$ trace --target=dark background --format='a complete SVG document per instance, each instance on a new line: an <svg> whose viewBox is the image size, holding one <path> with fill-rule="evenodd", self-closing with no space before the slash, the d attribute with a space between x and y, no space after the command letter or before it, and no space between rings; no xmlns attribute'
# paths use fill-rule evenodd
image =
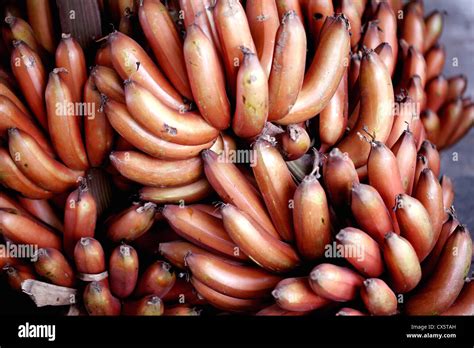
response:
<svg viewBox="0 0 474 348"><path fill-rule="evenodd" d="M465 95L474 97L474 0L425 0L425 13L429 13L435 9L443 9L447 11L445 19L445 27L440 41L445 45L447 53L447 60L444 71L447 77L455 75L464 74L468 77L468 87ZM454 204L460 221L471 229L471 235L474 235L474 132L472 128L470 133L454 146L442 152L441 173L447 175L453 179L456 194ZM457 58L460 66L454 67L452 62L453 58ZM452 161L457 154L458 161Z"/></svg>

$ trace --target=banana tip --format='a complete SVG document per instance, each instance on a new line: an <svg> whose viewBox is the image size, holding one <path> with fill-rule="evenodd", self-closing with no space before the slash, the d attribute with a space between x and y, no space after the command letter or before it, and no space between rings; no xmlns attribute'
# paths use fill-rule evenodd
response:
<svg viewBox="0 0 474 348"><path fill-rule="evenodd" d="M8 129L8 134L9 136L13 136L19 134L19 129L14 127Z"/></svg>
<svg viewBox="0 0 474 348"><path fill-rule="evenodd" d="M93 291L97 292L101 292L102 291L102 287L100 283L101 282L96 281L94 281L90 283L90 287Z"/></svg>
<svg viewBox="0 0 474 348"><path fill-rule="evenodd" d="M418 160L422 161L422 163L423 165L427 165L428 163L427 157L423 155L418 155Z"/></svg>
<svg viewBox="0 0 474 348"><path fill-rule="evenodd" d="M345 229L341 229L337 235L336 234L335 239L341 242L345 240L347 236L347 231Z"/></svg>
<svg viewBox="0 0 474 348"><path fill-rule="evenodd" d="M386 233L384 237L385 240L388 240L392 238L396 235L393 231L389 231L391 232Z"/></svg>
<svg viewBox="0 0 474 348"><path fill-rule="evenodd" d="M331 150L329 154L329 158L339 158L343 156L343 153L339 150L340 149L336 147Z"/></svg>
<svg viewBox="0 0 474 348"><path fill-rule="evenodd" d="M9 24L7 25L12 26L14 23L16 19L16 17L9 15L7 16L6 16L4 20L6 24Z"/></svg>
<svg viewBox="0 0 474 348"><path fill-rule="evenodd" d="M201 152L201 156L204 161L208 161L214 158L215 157L217 157L217 154L211 150L210 149L206 149Z"/></svg>
<svg viewBox="0 0 474 348"><path fill-rule="evenodd" d="M358 190L361 186L359 185L362 185L358 182L354 181L352 184L351 189L351 191L355 192L359 191Z"/></svg>
<svg viewBox="0 0 474 348"><path fill-rule="evenodd" d="M280 297L280 291L278 289L274 289L271 293L275 300L278 300Z"/></svg>
<svg viewBox="0 0 474 348"><path fill-rule="evenodd" d="M363 281L363 283L364 287L368 288L369 287L373 284L374 280L375 279L370 278Z"/></svg>
<svg viewBox="0 0 474 348"><path fill-rule="evenodd" d="M349 31L351 30L351 27L349 19L344 13L339 13L332 17L337 21L338 20L339 20L343 22L346 30Z"/></svg>
<svg viewBox="0 0 474 348"><path fill-rule="evenodd" d="M136 210L137 213L144 213L150 211L156 211L157 206L155 203L149 202L147 202L142 205L139 206Z"/></svg>
<svg viewBox="0 0 474 348"><path fill-rule="evenodd" d="M281 24L284 25L285 25L287 20L295 18L297 15L295 10L290 10L285 13L284 14L281 20Z"/></svg>
<svg viewBox="0 0 474 348"><path fill-rule="evenodd" d="M167 263L168 262L163 262L162 265L162 269L166 271L167 272L169 272L170 271L172 267L171 264Z"/></svg>
<svg viewBox="0 0 474 348"><path fill-rule="evenodd" d="M89 246L91 244L92 238L88 237L82 237L79 242L81 244L79 245L85 246Z"/></svg>
<svg viewBox="0 0 474 348"><path fill-rule="evenodd" d="M66 73L66 74L70 72L65 68L63 67L57 67L59 68L54 68L51 72L51 74L56 75L58 75L60 73Z"/></svg>
<svg viewBox="0 0 474 348"><path fill-rule="evenodd" d="M309 276L311 280L316 281L316 282L321 279L322 275L320 271L317 269L311 272Z"/></svg>
<svg viewBox="0 0 474 348"><path fill-rule="evenodd" d="M122 256L129 256L131 253L131 246L124 244L123 244L119 246L119 251Z"/></svg>
<svg viewBox="0 0 474 348"><path fill-rule="evenodd" d="M12 43L13 47L16 48L24 44L24 41L20 40L13 40Z"/></svg>
<svg viewBox="0 0 474 348"><path fill-rule="evenodd" d="M154 295L148 299L147 304L154 305L162 304L161 303L162 301L161 300L158 296Z"/></svg>
<svg viewBox="0 0 474 348"><path fill-rule="evenodd" d="M184 256L184 262L186 266L188 266L188 262L189 256L190 258L193 254L194 253L190 250L188 250Z"/></svg>

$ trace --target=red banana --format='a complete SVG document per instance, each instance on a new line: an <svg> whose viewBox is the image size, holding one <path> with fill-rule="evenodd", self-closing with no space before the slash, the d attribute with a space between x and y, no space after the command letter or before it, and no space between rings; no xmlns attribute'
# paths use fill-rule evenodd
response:
<svg viewBox="0 0 474 348"><path fill-rule="evenodd" d="M319 113L329 102L336 91L348 65L348 57L350 49L349 23L347 19L344 15L338 15L335 17L327 17L326 22L329 23L327 27L321 34L320 41L311 65L306 75L301 92L299 94L294 106L291 109L289 114L277 121L277 123L285 125L292 124L304 121Z"/></svg>
<svg viewBox="0 0 474 348"><path fill-rule="evenodd" d="M200 145L215 140L220 132L205 121L199 114L192 112L184 113L182 110L178 111L170 108L164 104L143 86L132 80L128 80L125 84L125 95L127 107L135 120L152 133L164 140L183 145Z"/></svg>
<svg viewBox="0 0 474 348"><path fill-rule="evenodd" d="M199 179L203 171L203 167L201 158L197 157L185 160L169 161L157 159L135 151L115 151L110 153L109 158L111 163L119 172L123 176L133 181L144 185L160 187L175 186L189 184Z"/></svg>
<svg viewBox="0 0 474 348"><path fill-rule="evenodd" d="M308 133L305 128L298 126L300 125L289 125L284 133L277 136L278 141L280 148L280 150L287 161L291 161L296 160L300 158L307 153L310 147L311 143L311 139Z"/></svg>
<svg viewBox="0 0 474 348"><path fill-rule="evenodd" d="M69 34L62 34L62 38L56 50L55 56L56 68L64 68L67 70L67 74L63 75L62 78L70 91L73 102L78 103L82 101L83 91L83 87L87 79L86 59L82 48L76 40Z"/></svg>
<svg viewBox="0 0 474 348"><path fill-rule="evenodd" d="M266 231L275 237L280 237L267 214L266 208L252 185L244 175L239 170L236 165L227 158L223 158L211 151L204 151L202 155L204 162L204 171L209 182L220 197L227 203L231 203L247 214Z"/></svg>
<svg viewBox="0 0 474 348"><path fill-rule="evenodd" d="M366 128L370 134L375 134L375 139L382 143L386 141L389 136L393 122L392 112L394 101L394 94L390 74L382 61L374 51L366 51L362 58L359 80L361 94L360 105L360 115L355 126L351 130L349 134L339 143L338 147L343 152L347 152L353 161L356 168L365 165L369 156L371 145L360 139L359 134Z"/></svg>
<svg viewBox="0 0 474 348"><path fill-rule="evenodd" d="M456 217L454 212L450 209L447 214L447 218L444 222L442 226L441 231L438 238L435 246L431 252L422 264L423 276L425 278L429 277L434 271L447 240L457 227L460 224Z"/></svg>
<svg viewBox="0 0 474 348"><path fill-rule="evenodd" d="M84 142L89 162L92 167L98 167L103 164L112 147L113 143L114 131L105 114L103 108L101 108L102 98L93 81L92 75L87 81L84 87L84 103L93 107L94 115L84 118Z"/></svg>
<svg viewBox="0 0 474 348"><path fill-rule="evenodd" d="M61 241L59 237L44 226L25 215L19 211L9 208L0 208L0 229L3 236L18 244L34 244L41 248L54 248L60 250L61 248Z"/></svg>
<svg viewBox="0 0 474 348"><path fill-rule="evenodd" d="M447 175L443 175L440 181L441 187L442 187L443 197L443 205L445 210L449 209L453 204L454 200L454 187L451 179Z"/></svg>
<svg viewBox="0 0 474 348"><path fill-rule="evenodd" d="M268 118L268 109L269 97L267 77L255 53L242 45L243 56L236 78L236 104L235 111L232 122L232 129L237 136L245 138L250 138L259 135L262 131Z"/></svg>
<svg viewBox="0 0 474 348"><path fill-rule="evenodd" d="M130 316L159 316L163 315L164 311L164 305L162 301L159 296L153 295L148 295L136 301L125 302L123 308L123 314Z"/></svg>
<svg viewBox="0 0 474 348"><path fill-rule="evenodd" d="M139 296L150 295L155 295L161 298L172 288L176 280L176 275L171 269L171 265L165 262L161 261L156 261L148 267L145 271L140 277L137 286L135 290L135 295Z"/></svg>
<svg viewBox="0 0 474 348"><path fill-rule="evenodd" d="M424 51L426 51L432 47L438 40L441 35L443 28L444 23L443 13L437 10L435 10L425 18L424 46Z"/></svg>
<svg viewBox="0 0 474 348"><path fill-rule="evenodd" d="M302 312L306 312L315 310L328 305L331 301L320 296L314 293L311 288L307 277L301 277L299 278L288 278L283 280L278 283L272 293L278 306L283 309L289 311Z"/></svg>
<svg viewBox="0 0 474 348"><path fill-rule="evenodd" d="M363 278L358 274L350 269L326 263L322 263L315 267L311 272L309 276L310 285L313 291L318 295L324 298L339 302L345 302L354 299L357 295L359 290L363 283Z"/></svg>
<svg viewBox="0 0 474 348"><path fill-rule="evenodd" d="M394 210L400 227L401 235L407 239L414 247L420 261L424 260L433 248L436 242L437 236L433 228L428 211L424 207L420 201L405 194L398 194L396 200Z"/></svg>
<svg viewBox="0 0 474 348"><path fill-rule="evenodd" d="M225 311L238 312L243 312L254 311L258 310L262 307L262 303L261 299L242 299L229 296L216 291L202 283L193 276L191 279L192 286L193 285L198 293L209 303L215 307Z"/></svg>
<svg viewBox="0 0 474 348"><path fill-rule="evenodd" d="M205 249L236 260L248 260L248 258L232 240L224 229L222 220L192 206L180 206L166 205L163 209L162 213L176 233L191 242Z"/></svg>
<svg viewBox="0 0 474 348"><path fill-rule="evenodd" d="M270 294L271 291L282 278L266 272L256 267L242 266L229 263L219 258L208 255L190 252L185 257L185 263L192 273L193 277L214 290L226 295L243 299L254 299L263 297Z"/></svg>
<svg viewBox="0 0 474 348"><path fill-rule="evenodd" d="M469 279L465 283L463 288L461 292L454 303L447 310L440 314L446 316L459 316L461 315L466 316L470 316L474 315L474 282Z"/></svg>
<svg viewBox="0 0 474 348"><path fill-rule="evenodd" d="M56 249L52 248L43 248L38 250L37 257L34 263L35 271L41 276L47 279L52 283L59 286L70 287L74 287L75 281L75 276L73 270L62 253Z"/></svg>
<svg viewBox="0 0 474 348"><path fill-rule="evenodd" d="M276 34L275 47L273 54L273 60L269 77L268 85L269 93L269 111L268 118L270 121L279 120L288 114L296 101L303 84L306 56L306 36L302 22L302 18L298 18L295 12L288 12L284 16Z"/></svg>
<svg viewBox="0 0 474 348"><path fill-rule="evenodd" d="M409 130L405 130L401 135L398 140L391 149L396 157L397 162L400 174L402 185L405 193L412 194L414 184L415 176L417 154L417 150L415 142L413 135Z"/></svg>
<svg viewBox="0 0 474 348"><path fill-rule="evenodd" d="M246 2L246 14L250 29L256 48L256 52L259 58L261 64L267 76L270 76L274 51L275 41L276 34L280 24L277 7L274 0L250 0Z"/></svg>
<svg viewBox="0 0 474 348"><path fill-rule="evenodd" d="M312 260L323 257L327 243L328 245L332 239L331 232L331 224L328 204L325 192L318 179L319 175L317 163L311 174L305 177L296 190L294 195L293 220L296 245L300 254L306 259Z"/></svg>
<svg viewBox="0 0 474 348"><path fill-rule="evenodd" d="M88 187L83 180L80 187L70 193L66 201L64 212L64 229L63 240L65 253L72 258L75 246L80 239L84 237L94 237L97 217L97 207L96 202Z"/></svg>
<svg viewBox="0 0 474 348"><path fill-rule="evenodd" d="M111 217L105 222L106 226L107 235L110 240L117 242L122 240L131 241L136 239L148 231L153 226L156 209L156 205L152 203L143 203L145 204L134 203L133 205L116 215Z"/></svg>
<svg viewBox="0 0 474 348"><path fill-rule="evenodd" d="M28 20L35 34L38 43L47 51L52 54L56 47L56 39L54 31L54 24L53 15L50 2L37 0L28 0L26 3L28 18Z"/></svg>
<svg viewBox="0 0 474 348"><path fill-rule="evenodd" d="M375 14L374 18L379 21L378 25L382 32L382 41L387 42L390 46L392 50L394 63L398 55L398 49L397 26L397 15L392 6L388 2L380 1Z"/></svg>
<svg viewBox="0 0 474 348"><path fill-rule="evenodd" d="M472 241L469 232L463 225L457 227L447 241L440 256L439 262L437 267L425 284L411 297L406 302L404 310L409 315L436 315L441 313L448 309L454 302L463 288L465 278L469 271L472 254Z"/></svg>
<svg viewBox="0 0 474 348"><path fill-rule="evenodd" d="M169 80L180 93L188 99L192 101L193 97L190 87L183 54L183 49L182 40L172 19L165 7L160 1L154 0L145 0L140 2L138 11L138 15L141 27L158 63Z"/></svg>
<svg viewBox="0 0 474 348"><path fill-rule="evenodd" d="M197 1L193 0L179 0L180 7L183 12L185 26L187 30L190 25L197 24L213 44L219 54L223 51L220 43L214 16L214 11L215 3L210 0L201 0Z"/></svg>
<svg viewBox="0 0 474 348"><path fill-rule="evenodd" d="M448 79L448 89L446 99L447 101L451 101L456 99L462 96L464 93L467 87L467 77L463 74L459 74L461 75L452 76L452 77Z"/></svg>
<svg viewBox="0 0 474 348"><path fill-rule="evenodd" d="M89 275L98 275L106 271L106 267L105 260L104 251L99 241L91 237L82 237L76 244L74 251L74 259L77 271L84 274Z"/></svg>
<svg viewBox="0 0 474 348"><path fill-rule="evenodd" d="M377 242L364 232L356 228L351 227L347 227L339 231L335 238L342 247L342 255L350 263L361 273L365 276L370 277L377 277L381 275L384 270L384 265L382 259L381 252Z"/></svg>
<svg viewBox="0 0 474 348"><path fill-rule="evenodd" d="M426 157L422 155L417 155L415 171L414 182L413 186L413 190L417 190L416 189L421 172L426 168L429 168L428 163L428 161Z"/></svg>
<svg viewBox="0 0 474 348"><path fill-rule="evenodd" d="M10 98L5 95L0 95L0 134L3 136L7 134L8 128L17 128L31 135L40 145L45 151L52 155L55 153L49 142L27 113L24 113Z"/></svg>
<svg viewBox="0 0 474 348"><path fill-rule="evenodd" d="M212 126L220 130L228 128L230 124L230 104L226 92L225 77L218 53L210 38L205 35L198 25L193 24L188 27L184 44L184 56L191 89L194 96L196 104L203 118Z"/></svg>
<svg viewBox="0 0 474 348"><path fill-rule="evenodd" d="M396 157L390 149L383 143L376 141L371 141L371 150L369 155L367 164L369 181L370 185L378 191L391 215L395 231L396 233L399 230L397 220L393 211L393 208L395 204L395 199L397 195L405 192L403 187L400 173Z"/></svg>
<svg viewBox="0 0 474 348"><path fill-rule="evenodd" d="M58 231L63 232L64 227L62 222L58 217L54 209L47 199L34 199L26 198L18 196L18 200L23 207L31 214L38 219Z"/></svg>
<svg viewBox="0 0 474 348"><path fill-rule="evenodd" d="M109 278L111 291L117 298L125 298L132 294L137 283L139 264L138 255L135 249L128 245L123 244L118 246L113 250L109 260Z"/></svg>
<svg viewBox="0 0 474 348"><path fill-rule="evenodd" d="M237 75L239 67L242 63L244 55L240 47L247 47L251 52L256 52L256 50L244 9L238 0L224 0L216 2L213 13L221 47L222 47L222 58L226 72L227 80L232 97L235 96Z"/></svg>
<svg viewBox="0 0 474 348"><path fill-rule="evenodd" d="M128 111L125 105L111 100L106 102L104 110L111 125L121 136L131 144L142 151L152 156L162 159L185 159L197 156L203 150L212 147L213 141L200 145L191 146L181 145L166 141L156 136L149 131L134 120Z"/></svg>
<svg viewBox="0 0 474 348"><path fill-rule="evenodd" d="M46 199L52 197L52 192L45 190L37 185L22 173L18 168L8 152L8 151L2 148L0 151L0 183L5 186L18 192L24 196L34 199Z"/></svg>
<svg viewBox="0 0 474 348"><path fill-rule="evenodd" d="M109 98L121 103L125 104L125 98L123 86L121 79L114 69L106 66L96 65L91 70L89 79L92 80L94 87L102 94L103 94Z"/></svg>
<svg viewBox="0 0 474 348"><path fill-rule="evenodd" d="M401 38L407 42L409 46L413 46L417 51L422 52L424 51L425 39L424 41L425 31L425 24L423 19L423 15L416 7L416 1L408 4L405 8L403 12L403 19L402 24L400 30L401 34Z"/></svg>
<svg viewBox="0 0 474 348"><path fill-rule="evenodd" d="M253 146L256 164L252 169L260 191L273 223L282 239L286 241L290 241L294 239L294 235L292 219L292 212L290 206L290 202L293 198L296 189L296 185L286 164L279 151L269 142L263 139L258 139Z"/></svg>
<svg viewBox="0 0 474 348"><path fill-rule="evenodd" d="M324 152L338 142L344 134L348 121L349 102L348 101L348 88L347 71L341 80L335 93L329 102L319 115L319 136L321 144L320 152Z"/></svg>
<svg viewBox="0 0 474 348"><path fill-rule="evenodd" d="M131 78L142 85L146 88L167 107L183 111L187 108L184 104L182 98L174 88L166 79L159 70L151 59L140 45L134 40L126 35L116 31L108 35L108 43L110 47L110 54L113 66L122 79L126 80Z"/></svg>
<svg viewBox="0 0 474 348"><path fill-rule="evenodd" d="M359 184L359 179L353 163L346 153L343 154L337 147L331 150L326 161L323 166L323 177L325 186L332 204L336 207L348 206L351 201L352 190L353 184Z"/></svg>
<svg viewBox="0 0 474 348"><path fill-rule="evenodd" d="M275 272L283 272L288 271L296 267L300 261L298 256L291 246L285 243L271 235L259 226L249 215L230 204L226 204L221 209L222 216L225 230L227 231L232 239L240 248L250 258L256 263L267 270Z"/></svg>
<svg viewBox="0 0 474 348"><path fill-rule="evenodd" d="M380 315L384 316L396 314L397 310L397 298L394 293L383 280L375 278L371 278L364 281L361 290L361 297L365 305L369 312L373 315Z"/></svg>
<svg viewBox="0 0 474 348"><path fill-rule="evenodd" d="M427 84L425 88L427 96L427 103L426 108L431 110L436 113L443 104L446 99L448 91L448 83L443 75L438 75L427 82Z"/></svg>
<svg viewBox="0 0 474 348"><path fill-rule="evenodd" d="M76 170L86 170L89 166L86 151L82 140L80 118L83 113L77 111L77 103L69 86L71 83L76 87L78 82L73 78L68 84L58 73L71 74L62 68L57 68L50 73L48 82L45 93L49 132L53 145L61 160L69 167ZM80 84L79 100L81 100L83 84Z"/></svg>
<svg viewBox="0 0 474 348"><path fill-rule="evenodd" d="M46 73L42 62L40 56L23 41L14 41L13 44L14 48L11 57L11 69L30 108L38 121L46 131L48 128L44 94L46 86Z"/></svg>
<svg viewBox="0 0 474 348"><path fill-rule="evenodd" d="M182 269L186 268L185 260L185 256L190 252L202 255L215 256L215 255L195 245L188 242L179 240L172 241L159 244L159 251L162 256L174 266Z"/></svg>
<svg viewBox="0 0 474 348"><path fill-rule="evenodd" d="M394 233L390 232L385 235L385 241L383 247L383 254L388 273L390 276L392 288L398 293L405 293L410 291L417 286L421 279L422 273L419 260L415 250L408 240Z"/></svg>
<svg viewBox="0 0 474 348"><path fill-rule="evenodd" d="M393 224L389 213L380 195L375 188L369 185L356 183L352 186L351 207L352 213L360 228L367 233L381 245L383 244L385 234L393 230Z"/></svg>
<svg viewBox="0 0 474 348"><path fill-rule="evenodd" d="M441 186L437 178L431 169L425 169L421 172L416 190L413 196L421 202L426 209L429 215L433 229L434 235L434 239L437 240L446 216L443 204L443 195Z"/></svg>
<svg viewBox="0 0 474 348"><path fill-rule="evenodd" d="M116 316L120 315L121 309L121 304L119 300L112 295L106 281L104 280L102 281L94 281L88 284L84 290L83 297L84 305L89 315L94 316Z"/></svg>
<svg viewBox="0 0 474 348"><path fill-rule="evenodd" d="M141 200L148 201L158 204L188 204L198 202L212 194L213 190L206 178L202 178L192 183L174 187L144 187L140 189L139 194Z"/></svg>
<svg viewBox="0 0 474 348"><path fill-rule="evenodd" d="M431 48L425 55L426 64L427 68L426 75L426 80L428 81L435 77L440 75L443 71L444 66L446 59L446 52L444 46L440 44L437 44Z"/></svg>

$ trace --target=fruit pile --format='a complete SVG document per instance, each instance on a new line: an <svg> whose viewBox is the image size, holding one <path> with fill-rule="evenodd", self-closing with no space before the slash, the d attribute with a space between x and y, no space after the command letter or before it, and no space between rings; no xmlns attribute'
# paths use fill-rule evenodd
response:
<svg viewBox="0 0 474 348"><path fill-rule="evenodd" d="M332 0L264 0L96 1L102 17L114 18L116 28L85 51L71 34L58 35L55 2L27 0L24 8L12 1L2 8L6 20L2 28L2 57L11 58L0 69L0 181L5 188L0 194L0 228L3 250L22 245L38 246L31 260L1 253L0 270L12 288L28 293L38 305L71 305L69 314L110 315L195 315L205 313L238 312L261 315L396 315L474 315L474 283L467 279L471 262L472 242L468 229L458 221L453 207L454 193L451 179L440 175L440 149L453 145L469 131L474 121L474 104L463 96L467 82L464 76L443 77L446 50L438 42L443 26L443 13L436 11L425 17L422 1Z"/></svg>

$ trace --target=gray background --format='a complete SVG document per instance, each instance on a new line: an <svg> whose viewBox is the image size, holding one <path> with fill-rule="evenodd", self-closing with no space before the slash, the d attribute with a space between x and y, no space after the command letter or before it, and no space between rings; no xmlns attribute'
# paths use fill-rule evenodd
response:
<svg viewBox="0 0 474 348"><path fill-rule="evenodd" d="M425 0L425 14L429 13L435 9L446 10L445 25L440 41L445 45L447 53L447 60L444 71L447 77L454 75L465 74L468 78L468 88L464 95L474 97L474 0ZM443 151L442 156L441 173L447 175L453 179L455 190L455 199L454 204L460 221L469 227L473 236L474 234L474 132L472 128L470 133L454 146ZM458 58L459 66L454 68L451 61L454 57ZM457 153L458 161L452 161Z"/></svg>

